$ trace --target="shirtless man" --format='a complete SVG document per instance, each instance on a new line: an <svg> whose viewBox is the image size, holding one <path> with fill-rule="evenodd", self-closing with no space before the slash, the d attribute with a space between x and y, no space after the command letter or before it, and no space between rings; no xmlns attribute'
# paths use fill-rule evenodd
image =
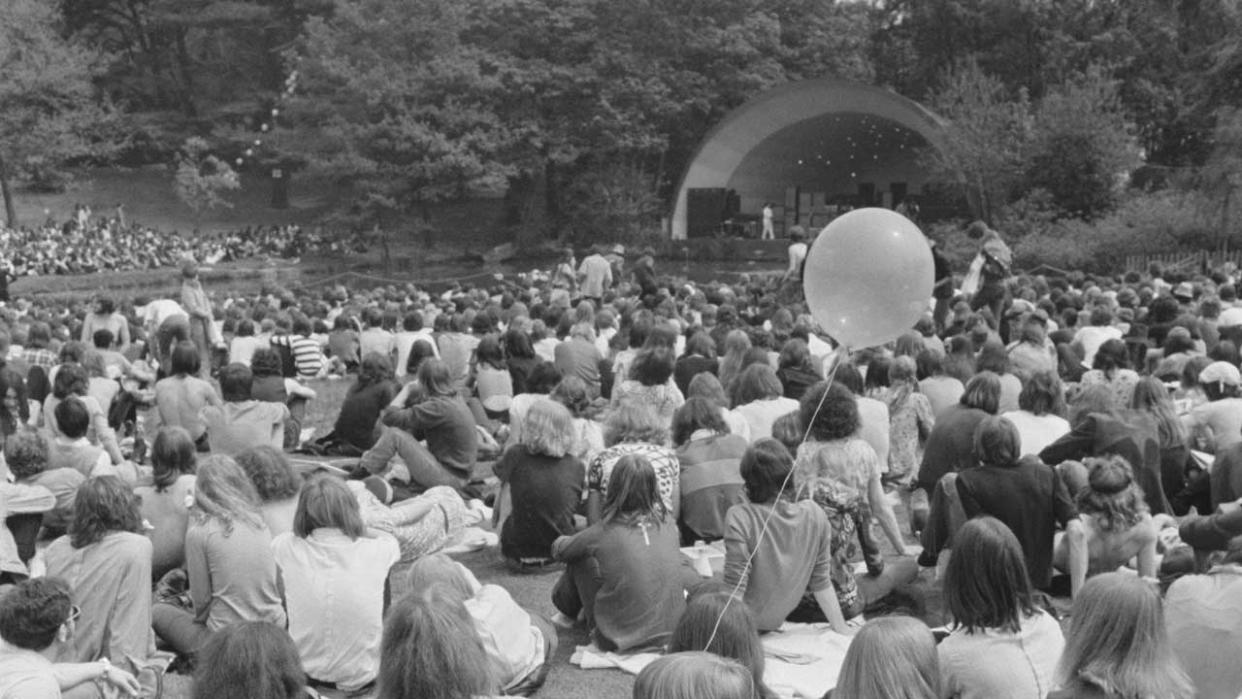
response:
<svg viewBox="0 0 1242 699"><path fill-rule="evenodd" d="M1149 512L1140 489L1134 482L1130 466L1120 456L1086 459L1083 465L1088 471L1088 487L1077 493L1077 503L1082 527L1059 537L1054 550L1054 567L1071 575L1071 594L1076 597L1086 578L1095 574L1113 571L1135 559L1138 574L1145 578L1155 578L1158 566L1156 550L1159 524Z"/></svg>

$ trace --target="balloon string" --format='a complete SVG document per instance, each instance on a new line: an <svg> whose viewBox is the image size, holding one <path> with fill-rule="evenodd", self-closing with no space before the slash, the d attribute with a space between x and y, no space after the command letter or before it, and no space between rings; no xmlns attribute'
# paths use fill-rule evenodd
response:
<svg viewBox="0 0 1242 699"><path fill-rule="evenodd" d="M747 581L752 563L768 533L770 523L776 512L776 504L780 502L797 469L795 452L795 463L784 479L763 522L757 542L748 555L740 575L716 620L708 640L703 650L709 653L728 608L737 596L743 582ZM850 358L851 350L843 345L837 348L837 356L827 377L825 389L811 417L807 422L798 450L808 440L811 430L824 404L834 382L837 369ZM795 493L795 497L801 493Z"/></svg>

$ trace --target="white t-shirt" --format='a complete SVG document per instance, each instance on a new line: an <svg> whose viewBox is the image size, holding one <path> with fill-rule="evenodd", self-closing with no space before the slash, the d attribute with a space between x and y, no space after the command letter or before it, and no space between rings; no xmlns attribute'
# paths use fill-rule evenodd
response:
<svg viewBox="0 0 1242 699"><path fill-rule="evenodd" d="M337 528L315 529L305 540L289 532L276 536L270 545L284 581L289 633L298 649L306 673L317 680L336 684L345 691L359 689L375 679L379 666L383 618L383 589L389 570L401 557L397 540L387 533L375 533L370 537L351 539Z"/></svg>
<svg viewBox="0 0 1242 699"><path fill-rule="evenodd" d="M1070 431L1070 426L1067 420L1056 415L1050 414L1039 416L1023 410L1003 413L1002 417L1012 422L1019 432L1020 439L1021 455L1038 454L1045 448Z"/></svg>

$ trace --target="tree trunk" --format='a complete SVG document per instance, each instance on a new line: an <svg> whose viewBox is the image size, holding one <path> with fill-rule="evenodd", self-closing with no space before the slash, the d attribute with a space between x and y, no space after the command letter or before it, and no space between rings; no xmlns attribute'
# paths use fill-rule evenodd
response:
<svg viewBox="0 0 1242 699"><path fill-rule="evenodd" d="M11 228L16 228L18 224L18 220L15 208L15 204L10 187L10 177L6 162L2 156L0 156L0 193L2 193L6 217L7 225Z"/></svg>

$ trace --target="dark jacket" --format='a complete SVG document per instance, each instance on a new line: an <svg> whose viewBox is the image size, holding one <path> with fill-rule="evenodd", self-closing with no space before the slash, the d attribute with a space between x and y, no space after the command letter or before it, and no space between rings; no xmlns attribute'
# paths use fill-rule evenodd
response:
<svg viewBox="0 0 1242 699"><path fill-rule="evenodd" d="M1087 457L1109 455L1117 455L1126 459L1132 467L1135 479L1144 492L1146 501L1152 514L1169 513L1171 509L1164 494L1161 479L1161 454L1154 422L1134 425L1104 414L1091 414L1071 431L1043 450L1038 456L1045 463L1054 466L1068 460L1081 460Z"/></svg>
<svg viewBox="0 0 1242 699"><path fill-rule="evenodd" d="M927 440L916 484L931 494L941 477L948 473L972 467L977 463L973 455L973 437L976 428L989 414L982 410L965 406L959 403L946 408L937 416L935 424Z"/></svg>
<svg viewBox="0 0 1242 699"><path fill-rule="evenodd" d="M1051 468L1031 454L1008 466L984 466L959 472L956 485L966 518L989 515L1005 523L1015 534L1022 546L1032 583L1038 588L1047 588L1051 580L1054 535L1058 525L1062 527L1079 515L1063 482Z"/></svg>

